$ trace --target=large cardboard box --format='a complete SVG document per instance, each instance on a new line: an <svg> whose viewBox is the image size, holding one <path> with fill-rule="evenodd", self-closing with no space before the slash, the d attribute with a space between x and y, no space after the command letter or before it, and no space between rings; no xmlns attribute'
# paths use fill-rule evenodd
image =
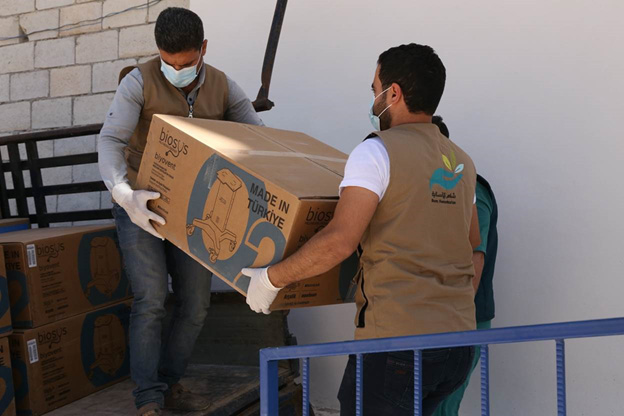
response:
<svg viewBox="0 0 624 416"><path fill-rule="evenodd" d="M295 251L328 223L334 212L347 155L302 133L228 122L155 115L152 121L137 181L137 188L161 192L161 198L150 203L149 208L166 219L166 226L156 225L158 232L201 263L242 294L246 294L250 279L239 272L245 267L259 267L272 264ZM331 271L281 290L271 309L283 309L348 302L353 300L352 279L356 273L358 260L355 255Z"/></svg>
<svg viewBox="0 0 624 416"><path fill-rule="evenodd" d="M0 248L0 338L9 335L12 330L9 295L4 253L1 245Z"/></svg>
<svg viewBox="0 0 624 416"><path fill-rule="evenodd" d="M16 409L14 397L14 388L10 354L9 345L9 337L4 337L0 339L0 416L12 416L16 415Z"/></svg>
<svg viewBox="0 0 624 416"><path fill-rule="evenodd" d="M131 296L129 282L123 270L117 235L114 226L83 226L79 227L45 228L28 230L4 234L0 234L0 244L3 244L8 278L10 302L14 328L33 328L106 305L114 303Z"/></svg>
<svg viewBox="0 0 624 416"><path fill-rule="evenodd" d="M30 229L30 223L28 218L8 218L6 219L0 219L0 233L5 233Z"/></svg>
<svg viewBox="0 0 624 416"><path fill-rule="evenodd" d="M66 319L37 328L25 330L17 330L9 337L15 387L16 406L19 414L37 416L72 402L124 379L129 375L129 363L128 330L131 299L120 303Z"/></svg>

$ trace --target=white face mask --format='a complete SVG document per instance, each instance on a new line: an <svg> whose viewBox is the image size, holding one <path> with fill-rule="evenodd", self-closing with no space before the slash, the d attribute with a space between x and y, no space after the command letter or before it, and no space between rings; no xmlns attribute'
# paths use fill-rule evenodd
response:
<svg viewBox="0 0 624 416"><path fill-rule="evenodd" d="M373 112L374 104L377 98L383 94L391 88L392 87L389 87L376 96L374 98L371 103L369 111L369 116L371 123L376 131L380 131L381 130L380 123L380 117L386 110L392 106L392 104L391 104L384 109L379 115L375 115Z"/></svg>
<svg viewBox="0 0 624 416"><path fill-rule="evenodd" d="M173 85L178 88L183 88L191 84L195 79L199 73L201 66L200 66L198 71L196 64L190 67L177 70L173 67L165 62L161 56L161 71L168 81ZM202 57L200 55L200 59L203 65Z"/></svg>

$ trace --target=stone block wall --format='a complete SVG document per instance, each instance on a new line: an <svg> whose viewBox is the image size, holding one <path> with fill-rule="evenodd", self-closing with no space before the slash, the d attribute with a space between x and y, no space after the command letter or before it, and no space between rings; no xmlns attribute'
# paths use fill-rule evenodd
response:
<svg viewBox="0 0 624 416"><path fill-rule="evenodd" d="M117 85L119 71L124 67L145 61L157 54L153 33L155 21L160 11L169 6L189 7L189 0L0 0L0 104L0 136L32 131L99 123L103 122ZM92 194L68 195L48 198L48 212L110 207L110 195L106 192ZM46 185L100 180L99 172L96 164L48 169L44 173L44 181ZM97 135L77 138L61 139L48 143L39 143L40 156L60 156L96 150ZM0 150L4 161L9 158L4 145ZM34 212L32 200L29 202L31 213ZM28 172L24 172L28 186Z"/></svg>

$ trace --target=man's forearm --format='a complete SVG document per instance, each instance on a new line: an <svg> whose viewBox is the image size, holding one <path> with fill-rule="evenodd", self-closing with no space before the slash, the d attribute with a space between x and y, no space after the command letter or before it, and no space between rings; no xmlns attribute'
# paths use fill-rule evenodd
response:
<svg viewBox="0 0 624 416"><path fill-rule="evenodd" d="M346 246L342 237L337 231L327 227L321 231L312 238L298 251L283 261L271 267L268 272L271 283L277 287L284 287L295 282L319 275L331 269L353 254L353 250Z"/></svg>
<svg viewBox="0 0 624 416"><path fill-rule="evenodd" d="M127 182L127 165L124 156L124 149L127 144L108 136L101 136L98 140L98 167L103 180L107 188L111 193L114 186L120 183Z"/></svg>
<svg viewBox="0 0 624 416"><path fill-rule="evenodd" d="M98 140L99 171L108 189L112 192L113 187L117 184L127 182L127 167L124 155L124 149L129 143L131 137L137 125L144 102L143 93L143 81L140 71L136 68L123 78L116 92L108 112Z"/></svg>

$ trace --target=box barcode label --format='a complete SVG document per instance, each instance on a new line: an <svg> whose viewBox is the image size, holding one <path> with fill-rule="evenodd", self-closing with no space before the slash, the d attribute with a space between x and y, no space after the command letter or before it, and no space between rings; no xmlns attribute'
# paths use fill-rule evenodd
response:
<svg viewBox="0 0 624 416"><path fill-rule="evenodd" d="M27 252L28 264L29 268L32 268L37 266L36 250L36 248L34 244L29 244L31 245L27 245Z"/></svg>
<svg viewBox="0 0 624 416"><path fill-rule="evenodd" d="M39 361L39 357L38 352L37 343L36 339L32 339L27 342L28 351L30 364L32 364Z"/></svg>

